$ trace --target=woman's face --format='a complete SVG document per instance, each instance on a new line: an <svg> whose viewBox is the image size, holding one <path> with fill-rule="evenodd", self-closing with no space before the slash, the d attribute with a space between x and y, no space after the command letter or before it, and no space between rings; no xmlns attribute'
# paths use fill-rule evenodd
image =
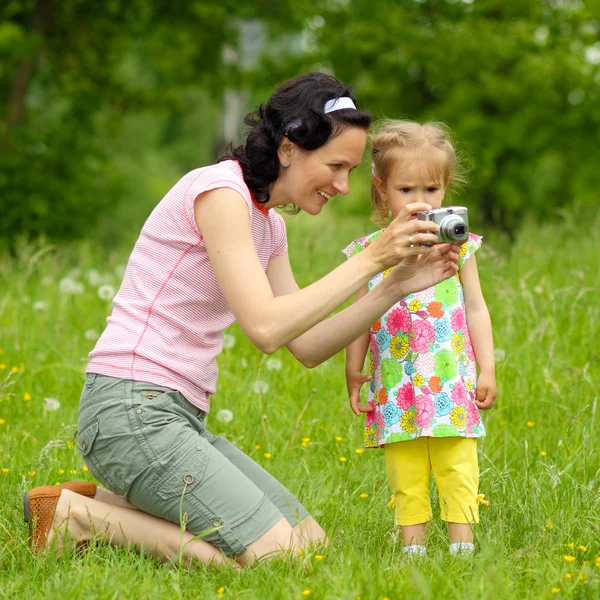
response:
<svg viewBox="0 0 600 600"><path fill-rule="evenodd" d="M289 147L280 148L281 163L289 162L289 167L281 167L281 174L277 181L271 197L275 205L290 203L297 205L300 209L312 215L319 214L328 200L338 194L345 195L349 192L349 173L360 164L365 149L367 134L362 128L349 127L330 140L323 146L313 151L305 151L289 141Z"/></svg>

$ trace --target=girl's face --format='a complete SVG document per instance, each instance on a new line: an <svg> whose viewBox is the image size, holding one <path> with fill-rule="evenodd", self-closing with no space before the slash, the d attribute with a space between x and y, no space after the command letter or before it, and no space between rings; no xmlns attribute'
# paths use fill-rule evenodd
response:
<svg viewBox="0 0 600 600"><path fill-rule="evenodd" d="M317 150L305 151L287 140L287 146L283 141L280 150L280 160L282 164L289 161L289 167L281 167L281 173L272 190L271 199L267 207L289 203L295 204L302 210L312 215L319 214L328 200L338 194L345 195L349 192L349 173L360 164L366 143L367 132L360 128L350 126Z"/></svg>
<svg viewBox="0 0 600 600"><path fill-rule="evenodd" d="M444 199L446 187L440 180L443 178L433 176L434 169L430 169L425 158L417 156L403 156L403 160L395 160L391 157L392 163L388 177L384 180L375 176L374 182L382 199L389 207L394 218L408 203L423 202L430 204L434 208L440 208Z"/></svg>

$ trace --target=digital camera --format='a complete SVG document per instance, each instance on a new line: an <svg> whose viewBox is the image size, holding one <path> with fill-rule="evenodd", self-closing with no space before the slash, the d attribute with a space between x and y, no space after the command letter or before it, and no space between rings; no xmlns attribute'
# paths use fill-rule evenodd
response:
<svg viewBox="0 0 600 600"><path fill-rule="evenodd" d="M468 240L469 233L468 220L468 211L466 207L456 206L435 209L428 211L423 211L415 213L417 218L420 220L433 222L439 225L438 238L437 243L443 243L462 242ZM433 245L431 242L425 245Z"/></svg>

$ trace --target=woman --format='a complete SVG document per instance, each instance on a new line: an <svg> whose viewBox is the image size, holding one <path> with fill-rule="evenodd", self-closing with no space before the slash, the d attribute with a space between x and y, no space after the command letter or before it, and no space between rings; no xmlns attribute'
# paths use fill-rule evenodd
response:
<svg viewBox="0 0 600 600"><path fill-rule="evenodd" d="M182 178L157 206L145 224L131 256L106 329L90 356L79 412L79 449L93 475L112 491L76 482L57 488L31 489L25 503L32 512L32 544L37 551L55 537L60 543L66 528L77 543L99 536L117 545L134 544L166 559L178 555L183 545L184 558L219 563L231 556L240 567L283 550L298 550L307 544L327 540L324 531L290 492L231 443L206 431L205 420L217 382L216 358L222 348L223 332L235 319L258 349L270 354L285 345L307 368L317 366L354 340L399 299L455 274L458 260L457 248L420 245L436 241L436 225L410 218L417 211L431 208L422 202L409 205L368 249L300 291L289 264L284 220L272 208L292 204L312 215L318 215L331 197L348 194L349 172L361 162L371 115L357 108L350 90L328 74L314 73L294 78L278 88L267 104L245 118L249 131L245 143L217 164L193 171ZM328 316L378 272L395 267L384 283L351 307L327 320Z"/></svg>

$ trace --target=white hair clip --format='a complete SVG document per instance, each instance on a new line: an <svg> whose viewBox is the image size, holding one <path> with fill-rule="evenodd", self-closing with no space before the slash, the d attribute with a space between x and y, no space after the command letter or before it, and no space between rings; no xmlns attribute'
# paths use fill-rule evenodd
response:
<svg viewBox="0 0 600 600"><path fill-rule="evenodd" d="M374 161L373 160L371 164L372 176L375 176L376 166Z"/></svg>
<svg viewBox="0 0 600 600"><path fill-rule="evenodd" d="M324 110L325 114L339 110L346 109L352 109L356 110L356 107L352 99L348 97L338 97L340 98L330 100L325 103Z"/></svg>

